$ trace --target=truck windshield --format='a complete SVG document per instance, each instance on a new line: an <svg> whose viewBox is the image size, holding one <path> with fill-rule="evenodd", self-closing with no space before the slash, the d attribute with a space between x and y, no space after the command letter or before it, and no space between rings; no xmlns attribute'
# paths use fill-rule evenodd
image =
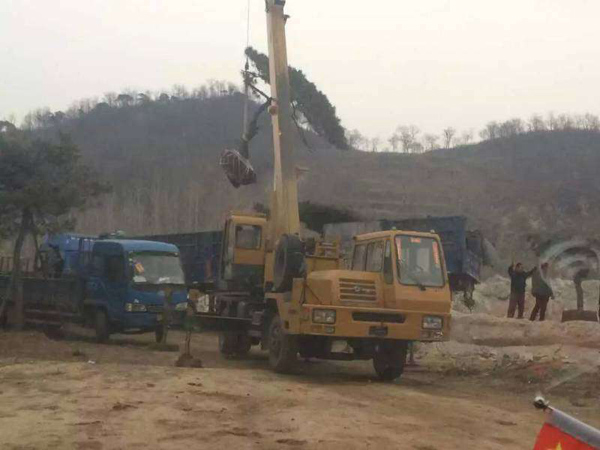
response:
<svg viewBox="0 0 600 450"><path fill-rule="evenodd" d="M431 238L399 235L395 237L396 243L398 259L398 276L401 283L408 285L416 285L422 287L440 287L444 285L444 279L442 270L440 249L436 240Z"/></svg>
<svg viewBox="0 0 600 450"><path fill-rule="evenodd" d="M178 254L158 252L137 252L135 253L130 253L130 261L133 272L133 279L134 283L154 284L161 284L165 283L172 284L185 284L184 275Z"/></svg>

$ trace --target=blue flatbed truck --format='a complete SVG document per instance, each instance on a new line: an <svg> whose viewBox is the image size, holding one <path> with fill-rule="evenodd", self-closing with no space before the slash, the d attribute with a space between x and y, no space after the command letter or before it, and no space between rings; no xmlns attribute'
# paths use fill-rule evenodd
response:
<svg viewBox="0 0 600 450"><path fill-rule="evenodd" d="M24 317L26 323L41 325L45 331L55 333L66 323L75 323L95 329L98 342L106 342L113 333L129 334L155 331L157 342L162 338L166 288L171 291L169 307L173 310L170 319L176 322L182 320L187 304L187 289L177 247L171 244L151 241L110 239L102 240L86 236L62 234L46 239L40 248L41 268L34 273L26 273L23 280ZM10 278L10 273L0 274L0 293L6 293ZM43 267L47 260L60 261L60 269Z"/></svg>

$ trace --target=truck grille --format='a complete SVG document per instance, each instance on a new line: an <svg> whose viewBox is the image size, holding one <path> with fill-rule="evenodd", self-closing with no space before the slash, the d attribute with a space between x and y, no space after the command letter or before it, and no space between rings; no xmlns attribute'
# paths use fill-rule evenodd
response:
<svg viewBox="0 0 600 450"><path fill-rule="evenodd" d="M404 323L405 319L405 315L394 313L386 313L364 312L352 312L353 320L358 321L371 322L394 323Z"/></svg>
<svg viewBox="0 0 600 450"><path fill-rule="evenodd" d="M340 300L345 301L362 301L375 302L377 299L377 295L375 281L371 280L357 280L340 278Z"/></svg>
<svg viewBox="0 0 600 450"><path fill-rule="evenodd" d="M151 313L162 313L164 308L163 307L162 305L147 305L147 311Z"/></svg>

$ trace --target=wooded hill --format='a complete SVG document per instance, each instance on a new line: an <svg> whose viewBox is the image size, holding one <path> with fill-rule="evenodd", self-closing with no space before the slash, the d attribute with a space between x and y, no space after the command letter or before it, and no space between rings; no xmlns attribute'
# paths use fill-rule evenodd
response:
<svg viewBox="0 0 600 450"><path fill-rule="evenodd" d="M600 221L600 132L581 130L529 132L470 145L418 154L375 153L336 149L310 132L304 132L312 150L303 145L298 134L296 153L300 165L308 167L300 182L300 199L349 208L365 219L464 214L504 252L522 251L528 236L542 238L551 235L597 235ZM82 149L87 160L102 172L114 186L114 192L105 198L103 206L78 216L78 231L95 233L120 229L132 234L149 234L192 231L218 228L229 209L248 210L257 202L266 203L272 179L272 148L269 118L266 114L260 121L261 129L251 146L251 159L258 176L258 184L236 190L227 181L219 166L219 157L222 149L234 147L242 132L243 95L233 90L212 95L183 98L163 97L147 101L100 103L40 126L36 132L47 137L56 136L59 131L69 133Z"/></svg>

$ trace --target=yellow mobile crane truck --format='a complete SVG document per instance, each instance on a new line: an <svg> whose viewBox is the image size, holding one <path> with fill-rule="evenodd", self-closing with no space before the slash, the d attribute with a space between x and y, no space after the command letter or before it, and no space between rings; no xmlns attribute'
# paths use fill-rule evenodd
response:
<svg viewBox="0 0 600 450"><path fill-rule="evenodd" d="M440 240L435 233L409 232L394 230L356 236L351 269L343 269L337 244L304 240L300 236L296 169L293 154L293 129L285 34L284 0L267 0L271 100L268 110L272 117L274 152L274 182L269 216L232 213L226 222L223 234L219 272L215 290L201 299L198 308L202 315L216 317L223 330L219 342L221 353L244 355L255 344L268 351L271 368L279 372L291 372L298 357L345 360L372 359L375 370L382 380L393 380L403 373L408 344L412 341L440 341L447 337L450 323L451 295ZM235 187L253 182L255 177L245 156L235 151L225 151L221 163Z"/></svg>

